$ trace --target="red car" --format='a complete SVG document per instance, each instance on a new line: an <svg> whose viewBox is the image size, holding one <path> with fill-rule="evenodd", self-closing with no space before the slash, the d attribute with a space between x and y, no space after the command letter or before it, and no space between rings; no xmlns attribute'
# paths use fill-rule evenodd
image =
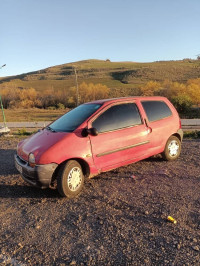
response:
<svg viewBox="0 0 200 266"><path fill-rule="evenodd" d="M83 104L65 114L45 128L28 138L19 143L15 157L15 164L17 169L21 174L24 180L33 185L38 186L43 188L52 186L56 183L59 192L62 196L75 197L81 190L84 183L84 177L92 177L106 171L141 160L154 155L161 153L164 159L169 160L173 160L179 157L181 150L181 144L183 136L180 119L177 112L171 103L165 97L130 97L95 101Z"/></svg>

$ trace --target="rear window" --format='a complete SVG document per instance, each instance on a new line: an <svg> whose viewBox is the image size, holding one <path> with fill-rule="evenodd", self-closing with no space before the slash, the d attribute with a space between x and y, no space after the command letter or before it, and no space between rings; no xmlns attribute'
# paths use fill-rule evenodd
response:
<svg viewBox="0 0 200 266"><path fill-rule="evenodd" d="M172 115L172 113L170 109L166 103L162 101L142 101L142 104L148 118L148 119L150 122L155 121L168 117Z"/></svg>
<svg viewBox="0 0 200 266"><path fill-rule="evenodd" d="M132 103L127 103L125 104L121 104L112 106L99 116L93 123L93 127L97 129L99 133L104 132L111 131L127 127L138 125L142 123L140 115L137 107L136 104Z"/></svg>

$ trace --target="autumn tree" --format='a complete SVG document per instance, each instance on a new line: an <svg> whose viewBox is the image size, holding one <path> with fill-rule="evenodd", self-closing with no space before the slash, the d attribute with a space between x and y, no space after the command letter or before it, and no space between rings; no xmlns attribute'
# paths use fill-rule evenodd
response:
<svg viewBox="0 0 200 266"><path fill-rule="evenodd" d="M200 78L197 79L194 79L188 80L186 84L181 83L177 82L174 82L167 80L161 83L154 81L146 82L148 83L142 86L141 85L140 91L141 89L141 94L147 96L154 96L159 95L167 97L167 98L173 102L178 111L182 113L186 113L190 110L193 105L197 105L196 106L200 105Z"/></svg>
<svg viewBox="0 0 200 266"><path fill-rule="evenodd" d="M1 90L1 94L3 103L3 106L6 108L31 108L35 106L38 102L37 97L37 93L35 89L33 88L26 89L14 88L5 88Z"/></svg>
<svg viewBox="0 0 200 266"><path fill-rule="evenodd" d="M88 84L84 82L82 82L79 86L79 103L82 103L95 100L101 99L108 98L110 90L106 85L100 84L96 84L90 83ZM70 88L68 92L69 92L68 101L67 100L68 105L71 105L75 106L76 102L76 87L71 87L73 88Z"/></svg>
<svg viewBox="0 0 200 266"><path fill-rule="evenodd" d="M160 90L161 90L161 86L160 82L152 81L147 82L144 86L141 87L141 94L145 96L152 96L157 95Z"/></svg>
<svg viewBox="0 0 200 266"><path fill-rule="evenodd" d="M172 97L171 100L174 105L178 111L178 112L182 114L186 114L190 111L192 104L191 98L187 95L177 95L179 96Z"/></svg>
<svg viewBox="0 0 200 266"><path fill-rule="evenodd" d="M35 106L36 101L37 97L37 93L34 88L30 88L28 89L23 89L19 90L19 100L20 98L19 106L23 108L31 108Z"/></svg>

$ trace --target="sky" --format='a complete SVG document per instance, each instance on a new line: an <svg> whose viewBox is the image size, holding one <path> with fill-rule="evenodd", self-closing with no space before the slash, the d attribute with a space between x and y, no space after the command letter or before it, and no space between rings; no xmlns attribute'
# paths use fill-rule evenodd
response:
<svg viewBox="0 0 200 266"><path fill-rule="evenodd" d="M74 0L0 0L0 67L5 64L7 65L0 69L0 77L20 74L38 70L57 65L88 59L97 59L117 61L150 62L164 60L180 60L186 58L190 58L195 59L200 52L200 0Z"/></svg>

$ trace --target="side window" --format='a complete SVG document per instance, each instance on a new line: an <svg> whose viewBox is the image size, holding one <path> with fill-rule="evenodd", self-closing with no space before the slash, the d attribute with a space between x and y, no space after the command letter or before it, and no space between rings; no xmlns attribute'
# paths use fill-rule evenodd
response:
<svg viewBox="0 0 200 266"><path fill-rule="evenodd" d="M126 104L122 104L116 105L111 107L99 116L92 124L92 126L98 130L98 132L103 132L116 130L118 129L127 127L141 124L141 118L137 107L136 104L132 103L128 103Z"/></svg>
<svg viewBox="0 0 200 266"><path fill-rule="evenodd" d="M168 117L172 115L172 113L170 109L166 103L162 101L142 101L142 104L148 118L148 119L150 122L155 121Z"/></svg>

